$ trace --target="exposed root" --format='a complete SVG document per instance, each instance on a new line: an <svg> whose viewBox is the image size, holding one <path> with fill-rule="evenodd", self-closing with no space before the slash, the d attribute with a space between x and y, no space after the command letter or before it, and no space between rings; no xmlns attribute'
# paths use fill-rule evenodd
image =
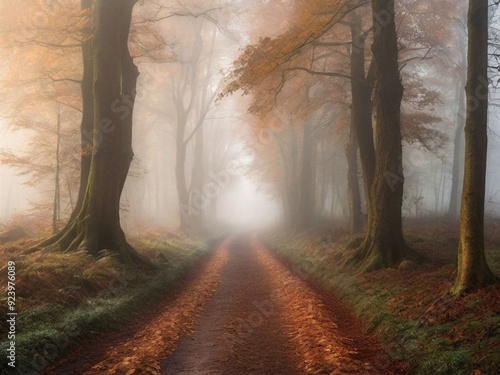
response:
<svg viewBox="0 0 500 375"><path fill-rule="evenodd" d="M425 261L426 257L406 245L405 241L399 241L403 244L391 243L381 243L384 241L377 241L367 236L362 243L352 253L344 262L344 266L354 266L358 273L368 272L396 266L406 259L414 262L421 263ZM349 243L347 249L353 244Z"/></svg>
<svg viewBox="0 0 500 375"><path fill-rule="evenodd" d="M128 242L123 231L119 228L113 233L88 233L86 219L79 221L77 217L73 222L67 224L65 228L53 236L46 239L28 250L28 253L44 250L49 251L57 251L68 252L84 250L93 256L97 258L102 250L109 250L117 255L117 258L124 264L132 266L141 266L151 268L155 267L151 260L136 251ZM101 236L105 241L104 245L104 240L100 241Z"/></svg>

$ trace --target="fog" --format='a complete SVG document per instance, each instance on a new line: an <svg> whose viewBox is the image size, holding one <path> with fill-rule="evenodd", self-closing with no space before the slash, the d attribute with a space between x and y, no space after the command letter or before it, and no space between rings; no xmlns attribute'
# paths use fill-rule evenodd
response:
<svg viewBox="0 0 500 375"><path fill-rule="evenodd" d="M130 46L140 73L133 119L133 160L121 199L121 220L125 230L156 227L206 234L220 229L243 230L282 226L300 229L337 221L348 225L351 214L346 155L351 118L350 83L345 78L285 70L306 66L312 71L348 73L350 49L342 45L349 41L348 28L339 24L315 38L319 41L337 41L341 47L302 46L284 62L272 69L252 68L266 73L247 82L240 78L240 90L229 89L238 60L245 52L245 47L296 32L299 39L303 28L302 2L260 1L192 1L182 2L144 1L135 7ZM54 218L61 229L74 209L78 190L80 147L79 131L82 105L79 84L82 72L79 47L65 48L47 45L82 39L82 33L60 21L54 24L53 36L45 26L54 20L54 7L60 7L59 12L76 12L80 2L68 1L65 5L23 0L17 5L2 1L1 81L2 102L0 130L0 224L35 218L48 223ZM405 91L402 107L404 192L402 213L405 218L440 217L457 218L463 173L464 152L463 129L458 132L461 142L455 142L455 130L464 117L465 100L460 95L466 67L459 45L466 46L466 35L450 14L443 15L442 30L427 30L413 1L402 1L396 14L401 20L401 73ZM488 159L485 214L490 217L498 217L500 209L500 98L495 86L497 72L491 70ZM366 214L362 170L358 160L358 183L362 200L360 209ZM458 2L455 19L465 19L465 2ZM459 191L454 199L452 181L455 174ZM457 171L453 169L455 146L459 157ZM364 23L369 13L366 9L359 12ZM496 25L496 16L492 15L492 27ZM438 1L430 1L441 11ZM453 198L457 207L449 208ZM315 53L323 56L314 61ZM368 46L366 66L370 59ZM15 28L24 27L24 34Z"/></svg>

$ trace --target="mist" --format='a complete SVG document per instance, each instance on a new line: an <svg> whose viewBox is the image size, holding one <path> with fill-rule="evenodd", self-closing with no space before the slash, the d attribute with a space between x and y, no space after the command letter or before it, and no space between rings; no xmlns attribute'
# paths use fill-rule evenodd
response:
<svg viewBox="0 0 500 375"><path fill-rule="evenodd" d="M500 26L498 0L401 0L244 0L0 0L0 262L1 368L21 374L142 374L212 373L217 374L500 374L498 355L500 296Z"/></svg>
<svg viewBox="0 0 500 375"><path fill-rule="evenodd" d="M277 91L273 84L278 78L271 76L251 82L253 95L222 95L236 61L245 45L283 35L298 16L292 8L279 3L244 4L240 3L210 4L191 2L166 7L157 2L136 7L132 29L131 48L140 73L134 112L133 142L134 158L122 197L122 222L125 227L149 226L187 229L193 220L194 232L221 225L261 227L263 223L276 226L278 216L284 225L311 227L332 220L349 221L349 193L345 178L347 169L344 152L349 136L349 91L346 79L293 72L284 78L290 81ZM55 145L45 145L39 162L34 156L42 139L53 138L55 116L36 117L45 111L66 113L61 140L65 149L62 157L76 159L75 163L60 170L58 226L62 225L72 212L78 185L78 138L79 112L78 85L73 83L81 73L77 48L65 51L45 47L38 41L48 33L36 35L37 22L49 22L51 14L39 21L14 6L5 6L4 20L17 17L25 22L30 43L16 48L24 36L4 43L3 91L7 94L2 118L1 219L4 224L16 216L36 214L49 219L54 198ZM423 53L400 53L403 62L402 75L407 94L403 100L403 167L405 175L403 217L457 217L463 172L464 132L458 132L460 140L455 142L456 122L464 118L457 100L460 90L453 85L454 76L464 76L466 66L451 40L458 40L463 47L467 44L463 29L450 20L444 27L448 40L406 39L406 31L400 35L403 44L418 43ZM499 141L500 122L494 87L490 92L488 157L485 213L490 217L497 217L500 209ZM56 63L44 62L53 53L67 55L75 64L50 73ZM300 196L309 201L311 213L298 212L290 206ZM307 85L309 105L303 105L292 85ZM323 57L323 64L337 64L343 74L345 55ZM300 168L310 169L309 186L300 186ZM214 176L235 169L229 182L213 181ZM312 147L313 159L306 168L303 159L304 147ZM18 60L28 53L34 56L20 71ZM331 29L340 41L344 38L342 25ZM303 145L306 130L312 132L312 145ZM183 172L176 171L176 161L181 158ZM32 3L34 15L45 11ZM278 25L272 13L280 14ZM21 92L28 93L24 104ZM8 22L3 33L10 32ZM294 64L300 66L300 55ZM300 224L304 215L307 224Z"/></svg>

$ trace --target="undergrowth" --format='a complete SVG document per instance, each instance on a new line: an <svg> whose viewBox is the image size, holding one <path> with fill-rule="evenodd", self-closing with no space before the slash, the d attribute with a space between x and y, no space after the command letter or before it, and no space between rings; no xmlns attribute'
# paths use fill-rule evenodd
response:
<svg viewBox="0 0 500 375"><path fill-rule="evenodd" d="M161 298L198 261L208 253L209 246L205 243L177 235L150 234L132 241L138 250L153 260L158 266L156 270L133 269L121 265L110 252L103 252L97 261L84 252L67 253L40 251L30 254L25 253L30 243L22 241L0 248L1 279L6 280L8 261L14 261L16 265L16 354L16 372L9 370L7 355L1 355L0 360L0 374L34 374L52 364L77 345L82 339L115 329L137 317ZM0 304L0 314L7 317L7 285L1 285ZM5 337L0 337L0 351L5 354L10 346ZM1 332L7 332L8 323L4 319L0 323Z"/></svg>
<svg viewBox="0 0 500 375"><path fill-rule="evenodd" d="M435 263L431 262L415 270L388 269L364 274L357 274L341 264L346 254L346 245L353 239L346 235L327 241L319 235L298 235L292 236L276 236L269 238L269 247L280 257L285 259L295 273L306 279L310 279L335 293L349 304L357 315L366 325L366 329L377 336L390 356L408 364L410 372L418 375L437 374L500 374L500 285L493 286L459 299L453 297L448 293L455 276L454 255L455 244L453 240L448 241L448 251L437 250L433 244L434 236L416 238L409 235L410 241L414 239L428 256L437 251ZM488 258L494 270L500 274L500 248L492 246L488 250Z"/></svg>

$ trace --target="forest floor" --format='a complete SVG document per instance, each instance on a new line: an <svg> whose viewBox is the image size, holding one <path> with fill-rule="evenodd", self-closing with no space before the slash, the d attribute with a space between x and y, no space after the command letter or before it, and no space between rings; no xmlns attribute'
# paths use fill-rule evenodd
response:
<svg viewBox="0 0 500 375"><path fill-rule="evenodd" d="M405 220L405 237L408 244L427 259L421 263L404 262L398 266L363 274L344 266L344 261L353 250L351 245L361 242L362 236L349 234L342 225L329 225L322 230L314 230L309 233L289 234L274 234L267 239L271 248L285 264L304 280L340 297L364 323L368 330L378 338L391 357L408 363L410 372L420 375L437 374L469 375L500 374L500 285L496 284L459 297L450 294L456 275L458 240L458 224L438 218ZM491 269L500 277L500 219L488 219L485 226L485 242L487 259Z"/></svg>
<svg viewBox="0 0 500 375"><path fill-rule="evenodd" d="M206 263L181 285L173 296L168 296L154 308L115 333L103 335L86 343L54 366L46 370L44 374L218 374L228 375L259 374L399 374L406 373L404 365L391 360L374 337L367 333L362 324L343 303L331 295L323 294L295 276L256 239L248 237L233 237L222 243L214 252Z"/></svg>
<svg viewBox="0 0 500 375"><path fill-rule="evenodd" d="M67 253L41 251L33 253L25 251L36 243L35 239L21 239L0 246L0 276L6 274L8 260L16 263L17 354L19 374L262 374L432 374L475 375L500 373L500 285L494 285L458 298L448 293L455 279L458 230L456 223L428 219L405 222L405 236L408 244L428 259L421 264L402 264L398 267L367 273L358 273L344 266L343 261L351 251L349 246L358 242L362 236L350 235L343 226L332 223L306 233L275 233L261 236L234 236L212 245L177 234L151 230L140 232L133 245L159 265L156 271L124 268L106 251L97 260L82 252ZM486 225L486 253L491 268L500 276L500 220L489 220ZM1 287L0 315L6 316L7 294L5 285ZM7 374L6 357L0 358L0 374ZM7 332L7 321L1 319L0 332ZM0 337L1 352L9 343Z"/></svg>

